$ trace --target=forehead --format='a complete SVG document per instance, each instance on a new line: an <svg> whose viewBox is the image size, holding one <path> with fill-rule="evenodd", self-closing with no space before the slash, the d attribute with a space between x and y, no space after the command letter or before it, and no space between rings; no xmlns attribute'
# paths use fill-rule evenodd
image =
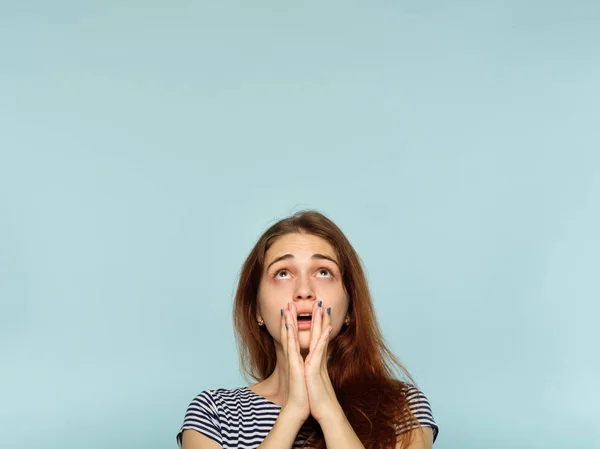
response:
<svg viewBox="0 0 600 449"><path fill-rule="evenodd" d="M267 252L266 257L267 262L283 254L292 254L298 257L305 256L310 257L315 253L319 253L331 256L337 260L336 254L334 248L324 239L320 237L308 234L298 233L292 233L279 237L271 246Z"/></svg>

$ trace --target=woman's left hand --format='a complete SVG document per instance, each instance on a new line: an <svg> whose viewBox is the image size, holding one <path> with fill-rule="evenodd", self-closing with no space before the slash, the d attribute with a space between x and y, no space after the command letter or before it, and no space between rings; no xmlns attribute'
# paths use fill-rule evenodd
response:
<svg viewBox="0 0 600 449"><path fill-rule="evenodd" d="M309 348L309 352L304 362L305 375L311 415L319 422L339 412L341 408L328 374L327 366L329 335L332 329L331 322L331 315L316 303L313 308L312 319L311 334Z"/></svg>

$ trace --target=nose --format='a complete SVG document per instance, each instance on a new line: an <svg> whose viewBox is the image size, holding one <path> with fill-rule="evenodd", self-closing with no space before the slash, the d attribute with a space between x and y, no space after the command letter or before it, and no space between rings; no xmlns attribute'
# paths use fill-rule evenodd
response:
<svg viewBox="0 0 600 449"><path fill-rule="evenodd" d="M310 300L315 298L316 296L309 280L307 279L299 279L298 282L294 297L295 300Z"/></svg>

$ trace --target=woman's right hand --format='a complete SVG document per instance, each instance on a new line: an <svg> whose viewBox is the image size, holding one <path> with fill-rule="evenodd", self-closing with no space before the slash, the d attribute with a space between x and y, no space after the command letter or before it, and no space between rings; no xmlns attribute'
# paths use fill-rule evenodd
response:
<svg viewBox="0 0 600 449"><path fill-rule="evenodd" d="M295 304L288 304L288 309L282 309L283 313L281 320L281 343L284 351L285 361L286 395L282 409L285 413L296 417L303 423L310 415L310 407L304 372L304 361L301 355L298 338L297 323L297 313Z"/></svg>

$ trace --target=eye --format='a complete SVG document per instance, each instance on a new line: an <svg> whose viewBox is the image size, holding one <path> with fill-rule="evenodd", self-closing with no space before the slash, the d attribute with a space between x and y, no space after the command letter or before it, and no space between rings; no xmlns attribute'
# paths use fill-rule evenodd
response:
<svg viewBox="0 0 600 449"><path fill-rule="evenodd" d="M322 268L319 269L318 272L320 274L324 272L328 274L331 277L333 277L333 275L331 271L327 268L322 267Z"/></svg>
<svg viewBox="0 0 600 449"><path fill-rule="evenodd" d="M274 278L283 279L285 279L285 277L280 277L279 275L280 273L284 273L289 274L288 270L286 269L283 269L279 270L275 273Z"/></svg>

